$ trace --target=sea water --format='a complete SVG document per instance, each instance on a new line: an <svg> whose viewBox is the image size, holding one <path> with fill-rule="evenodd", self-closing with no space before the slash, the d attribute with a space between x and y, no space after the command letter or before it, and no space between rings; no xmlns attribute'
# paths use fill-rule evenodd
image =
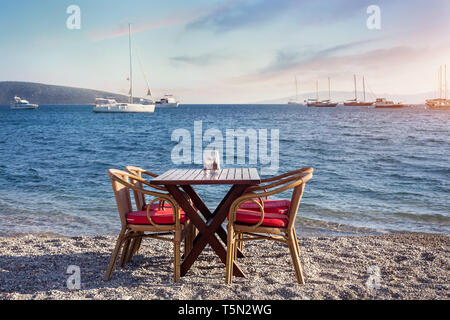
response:
<svg viewBox="0 0 450 320"><path fill-rule="evenodd" d="M421 106L396 110L382 110L362 107L312 108L282 105L182 105L176 109L156 109L155 114L93 114L91 106L40 106L38 110L11 111L6 107L0 107L0 235L34 232L52 232L64 235L114 234L121 228L110 181L105 172L110 168L122 169L127 165L140 166L158 174L172 168L202 168L197 164L174 165L170 154L177 143L171 140L172 131L182 128L193 131L194 121L202 121L204 130L215 127L224 133L228 129L256 129L279 130L279 173L310 166L315 169L314 178L307 184L298 215L297 230L307 232L352 234L406 231L450 234L450 111L430 111ZM214 209L227 191L228 186L204 186L197 189L210 208ZM223 163L224 168L234 166ZM279 196L289 199L289 194ZM254 165L235 165L249 167Z"/></svg>

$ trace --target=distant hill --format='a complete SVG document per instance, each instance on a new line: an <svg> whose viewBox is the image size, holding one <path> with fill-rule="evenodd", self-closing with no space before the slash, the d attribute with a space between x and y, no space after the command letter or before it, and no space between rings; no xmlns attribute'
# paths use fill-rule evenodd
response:
<svg viewBox="0 0 450 320"><path fill-rule="evenodd" d="M127 102L129 98L124 95L101 91L63 86L50 85L37 83L23 82L11 82L0 82L0 105L8 105L13 100L14 96L18 96L31 102L42 105L69 104L77 105L82 104L92 104L97 97L110 97L115 99L119 102Z"/></svg>
<svg viewBox="0 0 450 320"><path fill-rule="evenodd" d="M409 104L424 104L426 99L431 99L436 97L436 92L428 92L426 93L419 93L411 95L395 95L384 93L376 94L375 96L371 94L367 94L366 99L368 101L374 101L376 97L382 98L386 98L397 102L401 102ZM335 91L337 92L332 92L332 100L338 102L343 102L347 100L354 99L354 92ZM262 101L258 101L258 103L267 104L284 104L291 100L295 100L295 95L287 97ZM299 94L299 101L302 102L308 98L315 99L316 95L315 91L310 93ZM328 99L328 91L319 92L319 99L323 100ZM361 100L363 99L362 95L363 94L359 92L357 97Z"/></svg>

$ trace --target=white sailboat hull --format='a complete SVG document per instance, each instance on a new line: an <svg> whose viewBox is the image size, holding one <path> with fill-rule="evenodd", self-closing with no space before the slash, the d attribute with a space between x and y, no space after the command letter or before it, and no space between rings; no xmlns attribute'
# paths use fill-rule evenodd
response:
<svg viewBox="0 0 450 320"><path fill-rule="evenodd" d="M94 106L93 111L93 112L98 113L153 113L155 109L155 105L151 104L147 105L139 104L123 104L119 105L102 105Z"/></svg>

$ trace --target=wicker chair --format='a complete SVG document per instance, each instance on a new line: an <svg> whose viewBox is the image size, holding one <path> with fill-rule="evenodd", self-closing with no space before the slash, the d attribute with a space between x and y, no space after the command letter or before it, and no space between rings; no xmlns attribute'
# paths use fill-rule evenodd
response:
<svg viewBox="0 0 450 320"><path fill-rule="evenodd" d="M245 241L260 240L271 240L281 242L288 245L295 269L298 283L303 284L304 282L299 256L300 250L294 226L298 209L306 183L312 178L313 168L306 168L269 179L264 180L267 184L258 186L250 187L245 194L234 201L230 208L228 228L226 271L226 284L232 283L232 267L233 263L236 258L237 245ZM292 189L292 193L287 212L275 212L272 207L266 212L265 203L268 200L263 200L263 198L275 195ZM258 211L247 208L242 208L242 205L251 203L258 207Z"/></svg>
<svg viewBox="0 0 450 320"><path fill-rule="evenodd" d="M158 175L142 168L134 166L126 166L125 171L129 172L134 175L144 179L146 178L154 178L158 176ZM185 238L184 253L185 257L193 247L193 240L197 234L197 229L191 223L189 227L192 227L191 234ZM135 199L136 208L143 208L140 210L146 210L147 206L145 195L142 194L133 190L134 199ZM131 241L130 249L132 250L128 254L129 258L125 260L126 264L131 258L139 249L142 241L142 237L138 237ZM164 200L158 201L158 209L164 210L170 206L169 204L164 202ZM161 191L168 192L165 187L156 185L152 185L152 188L156 189ZM145 186L139 181L135 179L134 183L136 187L142 188ZM186 194L184 194L186 198L190 197Z"/></svg>
<svg viewBox="0 0 450 320"><path fill-rule="evenodd" d="M180 210L176 202L168 193L162 192L162 190L154 191L146 190L141 186L154 187L143 178L128 172L114 169L110 169L107 174L110 177L118 209L122 227L114 250L110 259L104 278L105 281L109 280L114 269L120 250L123 246L122 253L119 265L123 266L140 245L140 243L135 242L144 237L173 242L174 246L174 281L178 283L180 276L180 262L181 258L180 251L181 243L184 238L188 243L192 243L192 239L190 239L192 227L184 212ZM130 189L138 199L145 199L145 196L154 197L149 204L144 206L137 206L137 210L133 211L131 200ZM164 210L160 208L162 200L164 203Z"/></svg>

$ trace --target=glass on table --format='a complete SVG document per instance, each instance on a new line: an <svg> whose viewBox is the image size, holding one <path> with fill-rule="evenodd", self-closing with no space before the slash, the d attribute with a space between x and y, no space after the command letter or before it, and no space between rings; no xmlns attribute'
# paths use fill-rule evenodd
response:
<svg viewBox="0 0 450 320"><path fill-rule="evenodd" d="M216 150L205 150L203 156L203 163L205 174L210 175L215 175L219 173L220 167L220 161L219 152Z"/></svg>

